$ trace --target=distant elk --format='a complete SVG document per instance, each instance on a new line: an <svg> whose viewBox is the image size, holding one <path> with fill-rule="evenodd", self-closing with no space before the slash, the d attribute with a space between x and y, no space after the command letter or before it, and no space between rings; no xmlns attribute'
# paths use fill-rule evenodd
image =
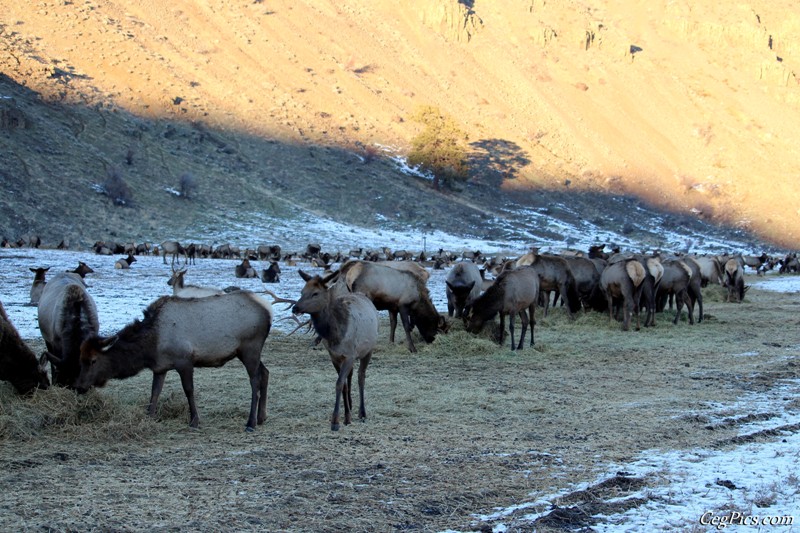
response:
<svg viewBox="0 0 800 533"><path fill-rule="evenodd" d="M177 297L186 298L198 298L216 295L223 294L223 290L207 287L203 287L192 285L184 285L184 277L187 271L186 269L175 270L173 267L171 278L166 283L173 288L173 295Z"/></svg>
<svg viewBox="0 0 800 533"><path fill-rule="evenodd" d="M234 274L236 278L257 278L258 276L257 272L251 265L249 259L245 258L240 264L235 266Z"/></svg>
<svg viewBox="0 0 800 533"><path fill-rule="evenodd" d="M136 258L132 255L129 254L126 258L122 258L117 260L114 266L115 269L129 269L131 264L136 261Z"/></svg>
<svg viewBox="0 0 800 533"><path fill-rule="evenodd" d="M50 383L45 369L46 358L37 359L34 353L21 338L18 332L9 319L0 301L0 380L9 381L19 394L27 394L38 388L47 389Z"/></svg>
<svg viewBox="0 0 800 533"><path fill-rule="evenodd" d="M726 302L735 302L740 303L743 301L745 293L747 289L744 282L744 270L742 264L735 259L729 259L724 266L724 285L727 289L727 293Z"/></svg>
<svg viewBox="0 0 800 533"><path fill-rule="evenodd" d="M38 324L47 349L47 357L51 363L52 381L54 385L72 387L79 372L79 354L82 341L92 335L97 335L99 328L99 320L95 302L88 293L80 276L74 273L58 273L47 283L42 293L38 307Z"/></svg>
<svg viewBox="0 0 800 533"><path fill-rule="evenodd" d="M359 293L346 293L336 297L334 289L328 289L327 285L337 274L333 273L324 278L307 274L301 270L299 274L306 283L301 292L301 296L292 309L294 314L309 314L315 330L324 342L337 373L335 405L331 418L331 428L334 432L340 428L340 420L339 416L340 402L344 403L345 416L344 421L345 425L350 424L352 419L352 376L355 362L359 361L358 381L360 402L359 419L366 419L364 396L365 374L377 342L378 328L377 309L367 297Z"/></svg>
<svg viewBox="0 0 800 533"><path fill-rule="evenodd" d="M75 386L81 392L93 387L102 387L111 379L122 379L134 376L146 368L154 372L148 414L155 417L159 397L168 371L173 369L178 372L189 406L189 425L196 428L199 424L199 415L195 404L193 375L195 367L220 367L235 357L240 359L247 370L251 387L251 403L246 430L252 431L265 421L269 372L261 361L261 353L272 325L273 315L270 303L251 292L241 291L232 293L195 299L186 299L164 296L155 301L145 310L143 321L136 320L111 337L91 336L82 344L80 354L80 373Z"/></svg>
<svg viewBox="0 0 800 533"><path fill-rule="evenodd" d="M175 261L180 259L180 255L185 255L185 251L182 245L177 241L172 240L168 240L161 243L160 247L163 261L163 264L166 264L166 259L167 255L171 255L171 264L174 265Z"/></svg>
<svg viewBox="0 0 800 533"><path fill-rule="evenodd" d="M76 274L83 280L87 274L94 273L94 270L85 263L79 260L78 266L73 270L66 272Z"/></svg>
<svg viewBox="0 0 800 533"><path fill-rule="evenodd" d="M278 245L259 245L256 250L256 253L259 260L267 260L276 261L280 260L281 256L281 247Z"/></svg>
<svg viewBox="0 0 800 533"><path fill-rule="evenodd" d="M261 276L261 281L265 283L279 283L281 271L280 266L276 260L271 260L268 269L262 269Z"/></svg>
<svg viewBox="0 0 800 533"><path fill-rule="evenodd" d="M566 260L557 256L540 254L535 251L524 255L515 262L515 267L531 265L540 275L540 289L544 295L544 315L547 316L549 305L549 291L556 291L567 304L568 313L570 318L574 318L574 314L581 309L581 303L580 296L577 291L575 279Z"/></svg>
<svg viewBox="0 0 800 533"><path fill-rule="evenodd" d="M499 314L500 318L500 335L498 340L501 345L505 328L505 316L509 317L510 348L521 350L524 345L525 335L529 325L531 330L530 337L530 346L534 345L535 310L540 292L540 279L538 273L533 267L525 266L519 268L502 272L491 286L473 302L472 307L467 318L467 330L473 333L477 333L481 331L485 323L492 319ZM522 327L519 344L515 346L514 333L514 322L516 314L520 316Z"/></svg>
<svg viewBox="0 0 800 533"><path fill-rule="evenodd" d="M42 293L46 284L46 274L49 270L50 266L46 268L38 267L36 268L29 268L30 271L34 273L34 278L30 292L30 300L29 305L38 305Z"/></svg>

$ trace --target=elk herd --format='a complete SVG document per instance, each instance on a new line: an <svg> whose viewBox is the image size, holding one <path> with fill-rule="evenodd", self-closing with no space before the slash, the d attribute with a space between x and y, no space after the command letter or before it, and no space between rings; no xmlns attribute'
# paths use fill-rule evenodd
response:
<svg viewBox="0 0 800 533"><path fill-rule="evenodd" d="M379 310L389 312L389 340L393 343L399 317L408 351L415 352L414 329L426 344L448 331L455 319L474 335L499 317L496 341L503 345L507 326L510 350L523 350L527 334L533 347L536 313L565 313L571 320L581 313L607 313L610 324L620 322L622 330L655 326L656 314L675 304L673 324L677 324L685 307L689 324L703 321L703 287L713 284L724 288L727 302L742 302L746 292L745 267L760 274L779 265L781 272L799 272L800 263L793 254L776 261L766 256L702 256L626 253L597 244L585 252L541 253L536 249L516 258L488 257L475 251L458 255L441 250L429 256L385 249L376 251L352 250L347 254L323 252L319 245L309 244L304 253L283 254L279 246L261 246L243 251L233 246L183 246L176 241L165 241L158 245L116 245L99 242L92 247L97 254L125 253L114 268L129 269L138 255L155 254L170 260L172 295L159 297L143 311L143 319L132 322L110 337L101 336L97 308L83 278L94 271L82 261L75 270L58 273L45 280L49 268L30 267L34 275L29 304L37 306L38 324L46 350L38 359L13 327L0 302L0 378L10 382L21 395L53 384L83 392L149 369L153 374L148 413L154 416L167 371L177 371L189 406L189 426L198 427L199 417L195 402L193 376L195 367L218 367L237 357L244 365L250 382L251 399L246 428L250 432L265 421L269 372L260 358L274 321L273 304L288 303L299 328L309 326L326 348L337 374L331 430L340 429L340 406L344 405L344 425L352 422L352 374L358 365L359 419L365 419L364 387L367 369L378 341ZM278 296L273 292L187 285L183 277L197 258L241 259L233 273L238 278L260 278L263 283L280 283L280 262L292 266L302 263L324 270L320 275L297 270L304 284L297 299ZM439 313L432 300L427 281L433 269L447 269L444 288L448 313ZM270 266L259 274L249 261L268 261ZM517 340L514 330L517 315L522 326Z"/></svg>

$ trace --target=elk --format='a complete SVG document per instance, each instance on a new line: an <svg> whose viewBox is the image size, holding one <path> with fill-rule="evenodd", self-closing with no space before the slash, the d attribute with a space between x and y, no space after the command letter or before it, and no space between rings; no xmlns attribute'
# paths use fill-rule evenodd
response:
<svg viewBox="0 0 800 533"><path fill-rule="evenodd" d="M425 341L429 343L433 341L439 329L447 327L444 318L439 315L430 299L429 293L425 283L417 276L407 271L384 265L363 261L347 261L338 272L341 280L349 292L360 292L367 296L378 310L388 310L390 317L390 341L394 343L394 336L397 324L397 317L399 313L404 330L409 350L413 353L417 351L411 336L411 330L415 325Z"/></svg>
<svg viewBox="0 0 800 533"><path fill-rule="evenodd" d="M688 313L689 323L694 325L693 311L694 303L689 293L691 282L692 284L693 272L692 267L684 261L680 260L667 260L662 262L664 272L657 291L658 308L663 310L665 302L668 296L674 295L676 303L676 314L673 320L673 324L677 324L684 303L686 304ZM697 282L699 288L699 279Z"/></svg>
<svg viewBox="0 0 800 533"><path fill-rule="evenodd" d="M195 367L219 367L236 357L242 362L248 374L251 388L251 404L246 426L248 432L265 421L269 372L261 360L261 353L272 324L273 314L270 302L250 292L240 291L234 293L191 299L164 296L149 305L145 311L143 320L136 320L111 337L91 336L84 341L80 350L80 373L75 385L80 393L92 387L102 387L111 379L123 379L134 376L146 368L152 371L153 377L148 414L155 417L159 397L168 371L175 369L179 375L189 406L189 424L193 429L199 426L199 418L194 396L193 372Z"/></svg>
<svg viewBox="0 0 800 533"><path fill-rule="evenodd" d="M50 383L45 369L46 357L38 360L33 352L21 338L18 332L9 319L0 301L0 380L9 381L19 394L28 394L36 388L47 389Z"/></svg>
<svg viewBox="0 0 800 533"><path fill-rule="evenodd" d="M173 288L173 295L177 297L186 298L200 298L224 293L224 291L212 288L184 284L184 277L187 271L185 268L176 271L173 267L171 277L166 283Z"/></svg>
<svg viewBox="0 0 800 533"><path fill-rule="evenodd" d="M40 267L36 268L29 268L30 271L34 273L34 278L30 292L30 300L29 305L38 305L42 293L46 284L45 276L50 267L45 268Z"/></svg>
<svg viewBox="0 0 800 533"><path fill-rule="evenodd" d="M574 314L581 309L580 297L577 291L574 277L566 260L560 257L549 255L543 255L536 252L531 252L522 256L513 265L517 267L531 265L540 275L540 290L546 293L544 315L547 316L549 305L549 291L557 291L566 302L570 318L574 318Z"/></svg>
<svg viewBox="0 0 800 533"><path fill-rule="evenodd" d="M360 402L359 419L366 419L364 396L365 375L377 341L378 329L378 319L376 307L367 297L359 293L347 293L337 296L334 289L328 289L327 284L339 273L333 273L323 278L319 276L312 276L300 270L299 274L306 283L301 292L301 298L293 305L292 314L310 314L311 322L318 336L322 338L338 375L334 408L331 419L331 430L336 431L340 429L340 402L344 403L344 425L350 424L352 419L352 377L355 361L359 361L358 380Z"/></svg>
<svg viewBox="0 0 800 533"><path fill-rule="evenodd" d="M83 280L88 273L94 273L94 270L82 261L79 261L78 267L73 270L66 272L77 274Z"/></svg>
<svg viewBox="0 0 800 533"><path fill-rule="evenodd" d="M724 266L724 284L727 289L727 293L726 302L734 301L740 303L743 301L744 295L747 289L744 283L744 273L743 266L735 259L729 259Z"/></svg>
<svg viewBox="0 0 800 533"><path fill-rule="evenodd" d="M721 285L723 280L722 269L722 265L716 257L710 256L688 256L685 258L687 262L693 262L697 264L700 272L701 287L706 287L709 283Z"/></svg>
<svg viewBox="0 0 800 533"><path fill-rule="evenodd" d="M604 309L605 300L600 289L600 270L597 269L593 261L583 256L576 255L574 256L563 256L575 281L575 286L581 303L584 309Z"/></svg>
<svg viewBox="0 0 800 533"><path fill-rule="evenodd" d="M471 262L459 262L451 269L446 278L446 293L448 309L448 315L452 317L460 318L468 313L473 303L481 294L483 285L483 281L480 270L477 265Z"/></svg>
<svg viewBox="0 0 800 533"><path fill-rule="evenodd" d="M80 345L86 338L99 332L99 321L95 302L88 293L82 280L78 274L66 272L57 274L46 285L41 296L38 307L38 325L47 348L46 357L51 362L52 384L72 387L78 375L80 366L79 361Z"/></svg>
<svg viewBox="0 0 800 533"><path fill-rule="evenodd" d="M500 328L501 332L498 344L502 344L505 316L509 315L509 327L511 350L521 350L524 345L525 336L529 323L531 331L530 346L534 345L535 308L540 294L540 281L538 273L533 267L526 266L502 272L491 286L473 302L470 312L467 318L467 330L473 333L479 333L484 324L498 314L500 315ZM519 344L515 346L514 337L514 326L515 314L519 314L522 326Z"/></svg>
<svg viewBox="0 0 800 533"><path fill-rule="evenodd" d="M646 275L645 269L637 259L631 258L608 264L601 274L600 285L606 296L609 313L609 323L614 319L614 301L622 301L623 318L622 331L629 331L631 315L635 310L636 318L636 329L640 330L639 313L639 303L642 285Z"/></svg>
<svg viewBox="0 0 800 533"><path fill-rule="evenodd" d="M242 260L241 264L235 266L235 278L257 278L258 276L257 271L250 265L249 259L246 258Z"/></svg>
<svg viewBox="0 0 800 533"><path fill-rule="evenodd" d="M270 261L270 265L267 269L263 269L261 275L261 281L265 283L280 283L280 278L281 270L278 262L274 260Z"/></svg>
<svg viewBox="0 0 800 533"><path fill-rule="evenodd" d="M182 253L185 257L185 251L182 245L177 241L172 240L168 240L161 243L160 247L163 261L163 264L166 264L166 259L167 255L171 255L171 265L175 265L174 264L177 258L178 261Z"/></svg>
<svg viewBox="0 0 800 533"><path fill-rule="evenodd" d="M129 254L126 258L119 259L115 262L114 269L129 269L131 264L137 260L133 255Z"/></svg>

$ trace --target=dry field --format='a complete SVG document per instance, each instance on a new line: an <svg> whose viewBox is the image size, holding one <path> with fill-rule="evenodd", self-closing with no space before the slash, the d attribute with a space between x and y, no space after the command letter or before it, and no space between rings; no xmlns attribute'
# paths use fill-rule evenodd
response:
<svg viewBox="0 0 800 533"><path fill-rule="evenodd" d="M270 374L267 422L253 433L243 432L249 404L249 385L238 361L219 369L199 369L195 376L201 428L188 429L188 409L176 375L169 373L157 421L145 417L151 377L149 371L79 397L66 390L38 391L33 398L19 399L7 383L0 384L0 481L4 493L0 509L0 530L116 531L159 530L427 531L487 529L472 514L533 500L596 478L611 463L624 463L643 450L724 446L736 432L736 423L710 427L705 415L714 404L732 402L747 392L762 391L800 374L797 295L750 290L743 305L722 303L718 287L706 289L706 321L691 327L684 319L674 327L665 315L657 316L657 328L625 333L598 314L583 315L571 323L560 309L538 322L535 348L514 353L493 343L487 335L474 338L456 324L451 333L411 355L402 344L389 345L387 323L381 323L381 345L368 371L366 389L368 419L331 433L328 420L333 406L335 373L323 348L310 348L311 337L272 333L262 355ZM601 498L628 491L627 483L611 482ZM552 522L536 524L540 531L559 525ZM757 413L743 412L731 415L738 420ZM29 341L40 352L40 339Z"/></svg>

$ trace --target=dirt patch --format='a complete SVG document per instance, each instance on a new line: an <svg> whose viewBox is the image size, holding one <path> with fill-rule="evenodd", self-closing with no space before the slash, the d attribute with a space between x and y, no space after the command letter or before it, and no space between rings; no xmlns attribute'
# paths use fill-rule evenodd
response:
<svg viewBox="0 0 800 533"><path fill-rule="evenodd" d="M625 471L590 487L569 491L606 473L609 464L625 464L644 450L707 447L737 438L737 426L770 414L748 409L726 415L734 422L712 423L712 409L797 376L792 296L750 290L743 305L709 302L707 312L723 319L692 326L658 316L656 328L624 333L604 315L589 314L570 321L559 308L536 323L536 346L517 353L496 346L487 336L469 336L456 322L451 333L428 346L418 339L419 354L410 354L402 344L389 345L387 324L381 323L381 343L368 372L366 386L367 421L329 431L335 376L326 351L311 346L311 337L270 334L262 357L270 373L268 420L252 434L244 432L250 395L245 370L235 361L219 369L199 369L195 375L200 429L188 429L188 409L176 375L169 373L156 421L144 416L152 376L147 372L80 396L56 388L20 399L6 383L0 384L0 481L6 489L0 513L0 529L110 530L241 529L332 531L479 529L491 527L492 519L478 519L499 507L527 505L548 516L535 526L542 531L591 527L589 516L640 504L641 490L650 480ZM566 494L546 505L533 503L555 494ZM41 341L32 340L36 352L42 350Z"/></svg>

